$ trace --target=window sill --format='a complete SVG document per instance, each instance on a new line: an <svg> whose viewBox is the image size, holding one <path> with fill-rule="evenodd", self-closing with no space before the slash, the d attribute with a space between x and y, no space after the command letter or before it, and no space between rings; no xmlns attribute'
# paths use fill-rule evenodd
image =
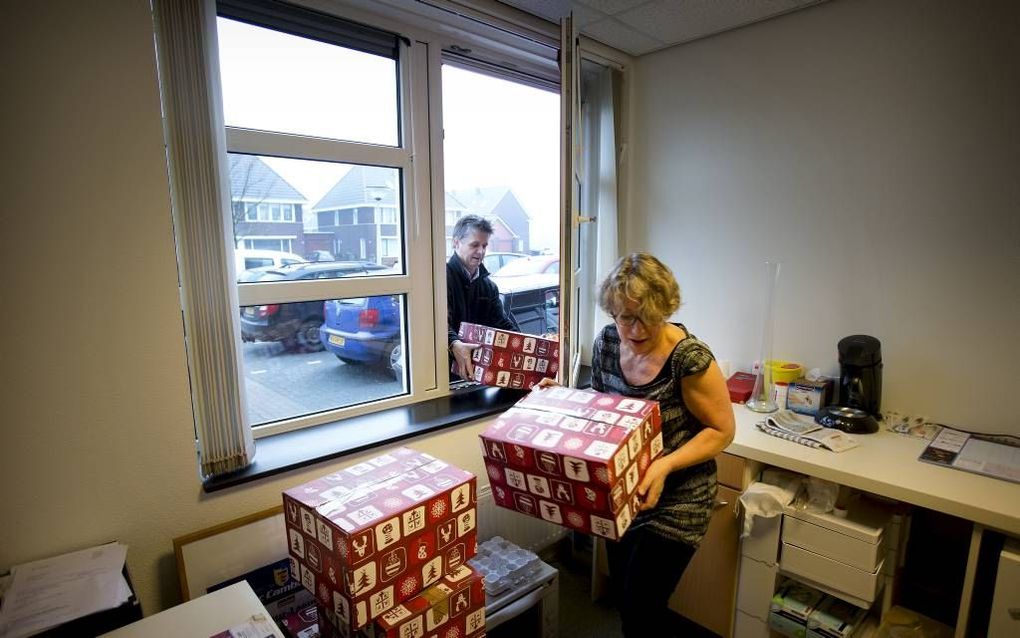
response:
<svg viewBox="0 0 1020 638"><path fill-rule="evenodd" d="M258 452L253 464L241 471L208 479L203 482L203 489L207 494L300 468L364 451L374 447L395 442L497 414L508 409L524 395L522 391L476 386L453 391L449 396L384 411L270 436L257 441Z"/></svg>

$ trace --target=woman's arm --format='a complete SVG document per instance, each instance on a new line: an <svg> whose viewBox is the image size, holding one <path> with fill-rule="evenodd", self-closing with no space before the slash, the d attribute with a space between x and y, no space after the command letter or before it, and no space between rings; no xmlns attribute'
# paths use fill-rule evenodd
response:
<svg viewBox="0 0 1020 638"><path fill-rule="evenodd" d="M735 419L724 379L717 363L713 360L706 369L699 373L684 377L681 390L688 411L700 421L705 427L677 450L652 462L637 490L642 503L641 510L654 508L658 502L666 477L671 473L713 458L726 448L733 439L735 430Z"/></svg>

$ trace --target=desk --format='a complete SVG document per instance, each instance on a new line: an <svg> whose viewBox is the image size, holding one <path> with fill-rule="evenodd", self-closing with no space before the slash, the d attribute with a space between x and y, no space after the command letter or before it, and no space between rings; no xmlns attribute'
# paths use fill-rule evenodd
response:
<svg viewBox="0 0 1020 638"><path fill-rule="evenodd" d="M205 638L240 624L257 614L269 615L247 582L243 581L230 586L199 597L104 635L104 638L176 638L183 636ZM275 624L270 620L276 638L284 638Z"/></svg>
<svg viewBox="0 0 1020 638"><path fill-rule="evenodd" d="M997 530L1013 536L1020 536L1020 485L1006 481L921 462L917 458L928 442L881 430L873 434L856 436L860 447L839 453L804 446L760 432L754 425L768 416L753 412L742 405L733 405L736 422L735 438L726 451L744 458L852 487L860 490L955 516L974 523L962 599L955 634L961 637L966 629L981 540L985 528Z"/></svg>

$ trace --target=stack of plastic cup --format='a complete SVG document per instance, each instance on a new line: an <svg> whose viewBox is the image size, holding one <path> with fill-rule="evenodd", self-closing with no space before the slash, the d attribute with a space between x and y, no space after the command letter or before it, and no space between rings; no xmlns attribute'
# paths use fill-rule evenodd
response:
<svg viewBox="0 0 1020 638"><path fill-rule="evenodd" d="M522 584L539 571L541 562L536 553L523 549L498 535L479 544L476 556L468 562L471 567L482 574L485 590L491 596Z"/></svg>

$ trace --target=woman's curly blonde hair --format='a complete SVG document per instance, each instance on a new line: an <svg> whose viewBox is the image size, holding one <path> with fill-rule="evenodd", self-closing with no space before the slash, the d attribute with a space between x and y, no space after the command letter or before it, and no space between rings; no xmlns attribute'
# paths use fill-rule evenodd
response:
<svg viewBox="0 0 1020 638"><path fill-rule="evenodd" d="M635 252L621 258L600 285L598 293L598 302L603 311L614 317L622 313L628 302L636 302L636 316L647 325L654 325L663 321L677 311L681 304L681 295L679 286L670 269L654 256L644 252Z"/></svg>

